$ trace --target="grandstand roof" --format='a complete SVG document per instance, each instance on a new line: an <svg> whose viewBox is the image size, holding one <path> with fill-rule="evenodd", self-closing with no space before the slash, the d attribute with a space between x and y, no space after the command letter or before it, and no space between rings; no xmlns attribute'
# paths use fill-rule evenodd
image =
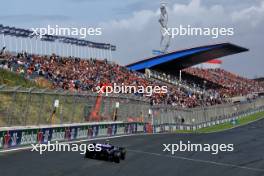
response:
<svg viewBox="0 0 264 176"><path fill-rule="evenodd" d="M146 59L127 65L128 68L135 71L143 71L147 68L150 69L154 69L170 71L179 70L186 68L205 62L218 58L237 53L248 51L248 49L229 43L220 43L222 44L218 44L202 46L178 51L173 51L173 52L162 55L160 55Z"/></svg>

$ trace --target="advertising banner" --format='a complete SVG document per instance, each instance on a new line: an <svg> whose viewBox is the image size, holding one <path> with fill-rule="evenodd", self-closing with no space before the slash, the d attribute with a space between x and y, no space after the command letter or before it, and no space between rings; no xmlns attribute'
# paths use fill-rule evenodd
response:
<svg viewBox="0 0 264 176"><path fill-rule="evenodd" d="M98 136L107 136L108 132L108 128L107 125L100 125L99 127L99 131Z"/></svg>
<svg viewBox="0 0 264 176"><path fill-rule="evenodd" d="M0 131L0 149L4 148L3 147L3 141L4 141L3 137L3 133L4 132Z"/></svg>
<svg viewBox="0 0 264 176"><path fill-rule="evenodd" d="M93 138L100 136L112 136L116 135L129 134L146 131L146 127L145 124L129 123L123 124L105 124L93 125L79 126L59 127L51 128L29 129L25 129L5 131L0 131L0 149L12 148L22 146L39 143L39 144L46 143L49 141L53 142L58 141L58 142L63 141L70 141L78 139Z"/></svg>

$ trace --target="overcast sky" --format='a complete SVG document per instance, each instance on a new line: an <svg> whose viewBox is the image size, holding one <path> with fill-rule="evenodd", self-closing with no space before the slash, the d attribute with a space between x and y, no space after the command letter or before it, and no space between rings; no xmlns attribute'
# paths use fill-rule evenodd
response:
<svg viewBox="0 0 264 176"><path fill-rule="evenodd" d="M152 49L159 49L160 33L158 20L159 18L159 8L160 0L44 0L27 0L23 1L19 0L10 0L1 2L0 11L0 24L26 28L39 27L47 27L47 25L54 25L74 27L102 27L103 35L99 37L87 38L94 41L108 42L116 45L115 61L120 64L124 65L144 58L152 56ZM264 76L264 62L263 58L264 42L264 38L263 34L264 28L264 0L220 0L216 1L210 0L166 0L168 8L169 18L169 27L178 27L180 24L185 25L191 25L195 27L230 27L234 28L234 36L222 37L215 39L211 37L183 36L172 39L170 50L178 50L197 46L223 42L230 42L250 49L249 52L229 56L223 58L223 67L228 70L251 78L258 76Z"/></svg>

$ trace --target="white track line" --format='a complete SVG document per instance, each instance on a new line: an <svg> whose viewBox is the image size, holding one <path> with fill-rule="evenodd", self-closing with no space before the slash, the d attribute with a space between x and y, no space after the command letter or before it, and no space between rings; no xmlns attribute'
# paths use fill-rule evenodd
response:
<svg viewBox="0 0 264 176"><path fill-rule="evenodd" d="M135 150L127 150L129 151L137 153L152 155L157 156L172 158L177 159L185 160L190 161L203 163L215 165L220 166L236 168L247 170L249 170L257 172L264 172L264 169L255 168L242 166L232 164L217 162L205 160L196 159L184 157L172 155L165 155L157 153L148 152Z"/></svg>

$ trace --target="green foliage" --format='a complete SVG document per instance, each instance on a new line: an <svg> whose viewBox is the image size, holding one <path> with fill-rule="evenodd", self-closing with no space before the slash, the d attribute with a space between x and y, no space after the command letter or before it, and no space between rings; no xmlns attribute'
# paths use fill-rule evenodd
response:
<svg viewBox="0 0 264 176"><path fill-rule="evenodd" d="M0 69L0 85L3 84L7 85L8 86L20 86L28 88L31 87L40 87L33 81L31 81L24 78L23 75L22 75L12 72L6 70Z"/></svg>

